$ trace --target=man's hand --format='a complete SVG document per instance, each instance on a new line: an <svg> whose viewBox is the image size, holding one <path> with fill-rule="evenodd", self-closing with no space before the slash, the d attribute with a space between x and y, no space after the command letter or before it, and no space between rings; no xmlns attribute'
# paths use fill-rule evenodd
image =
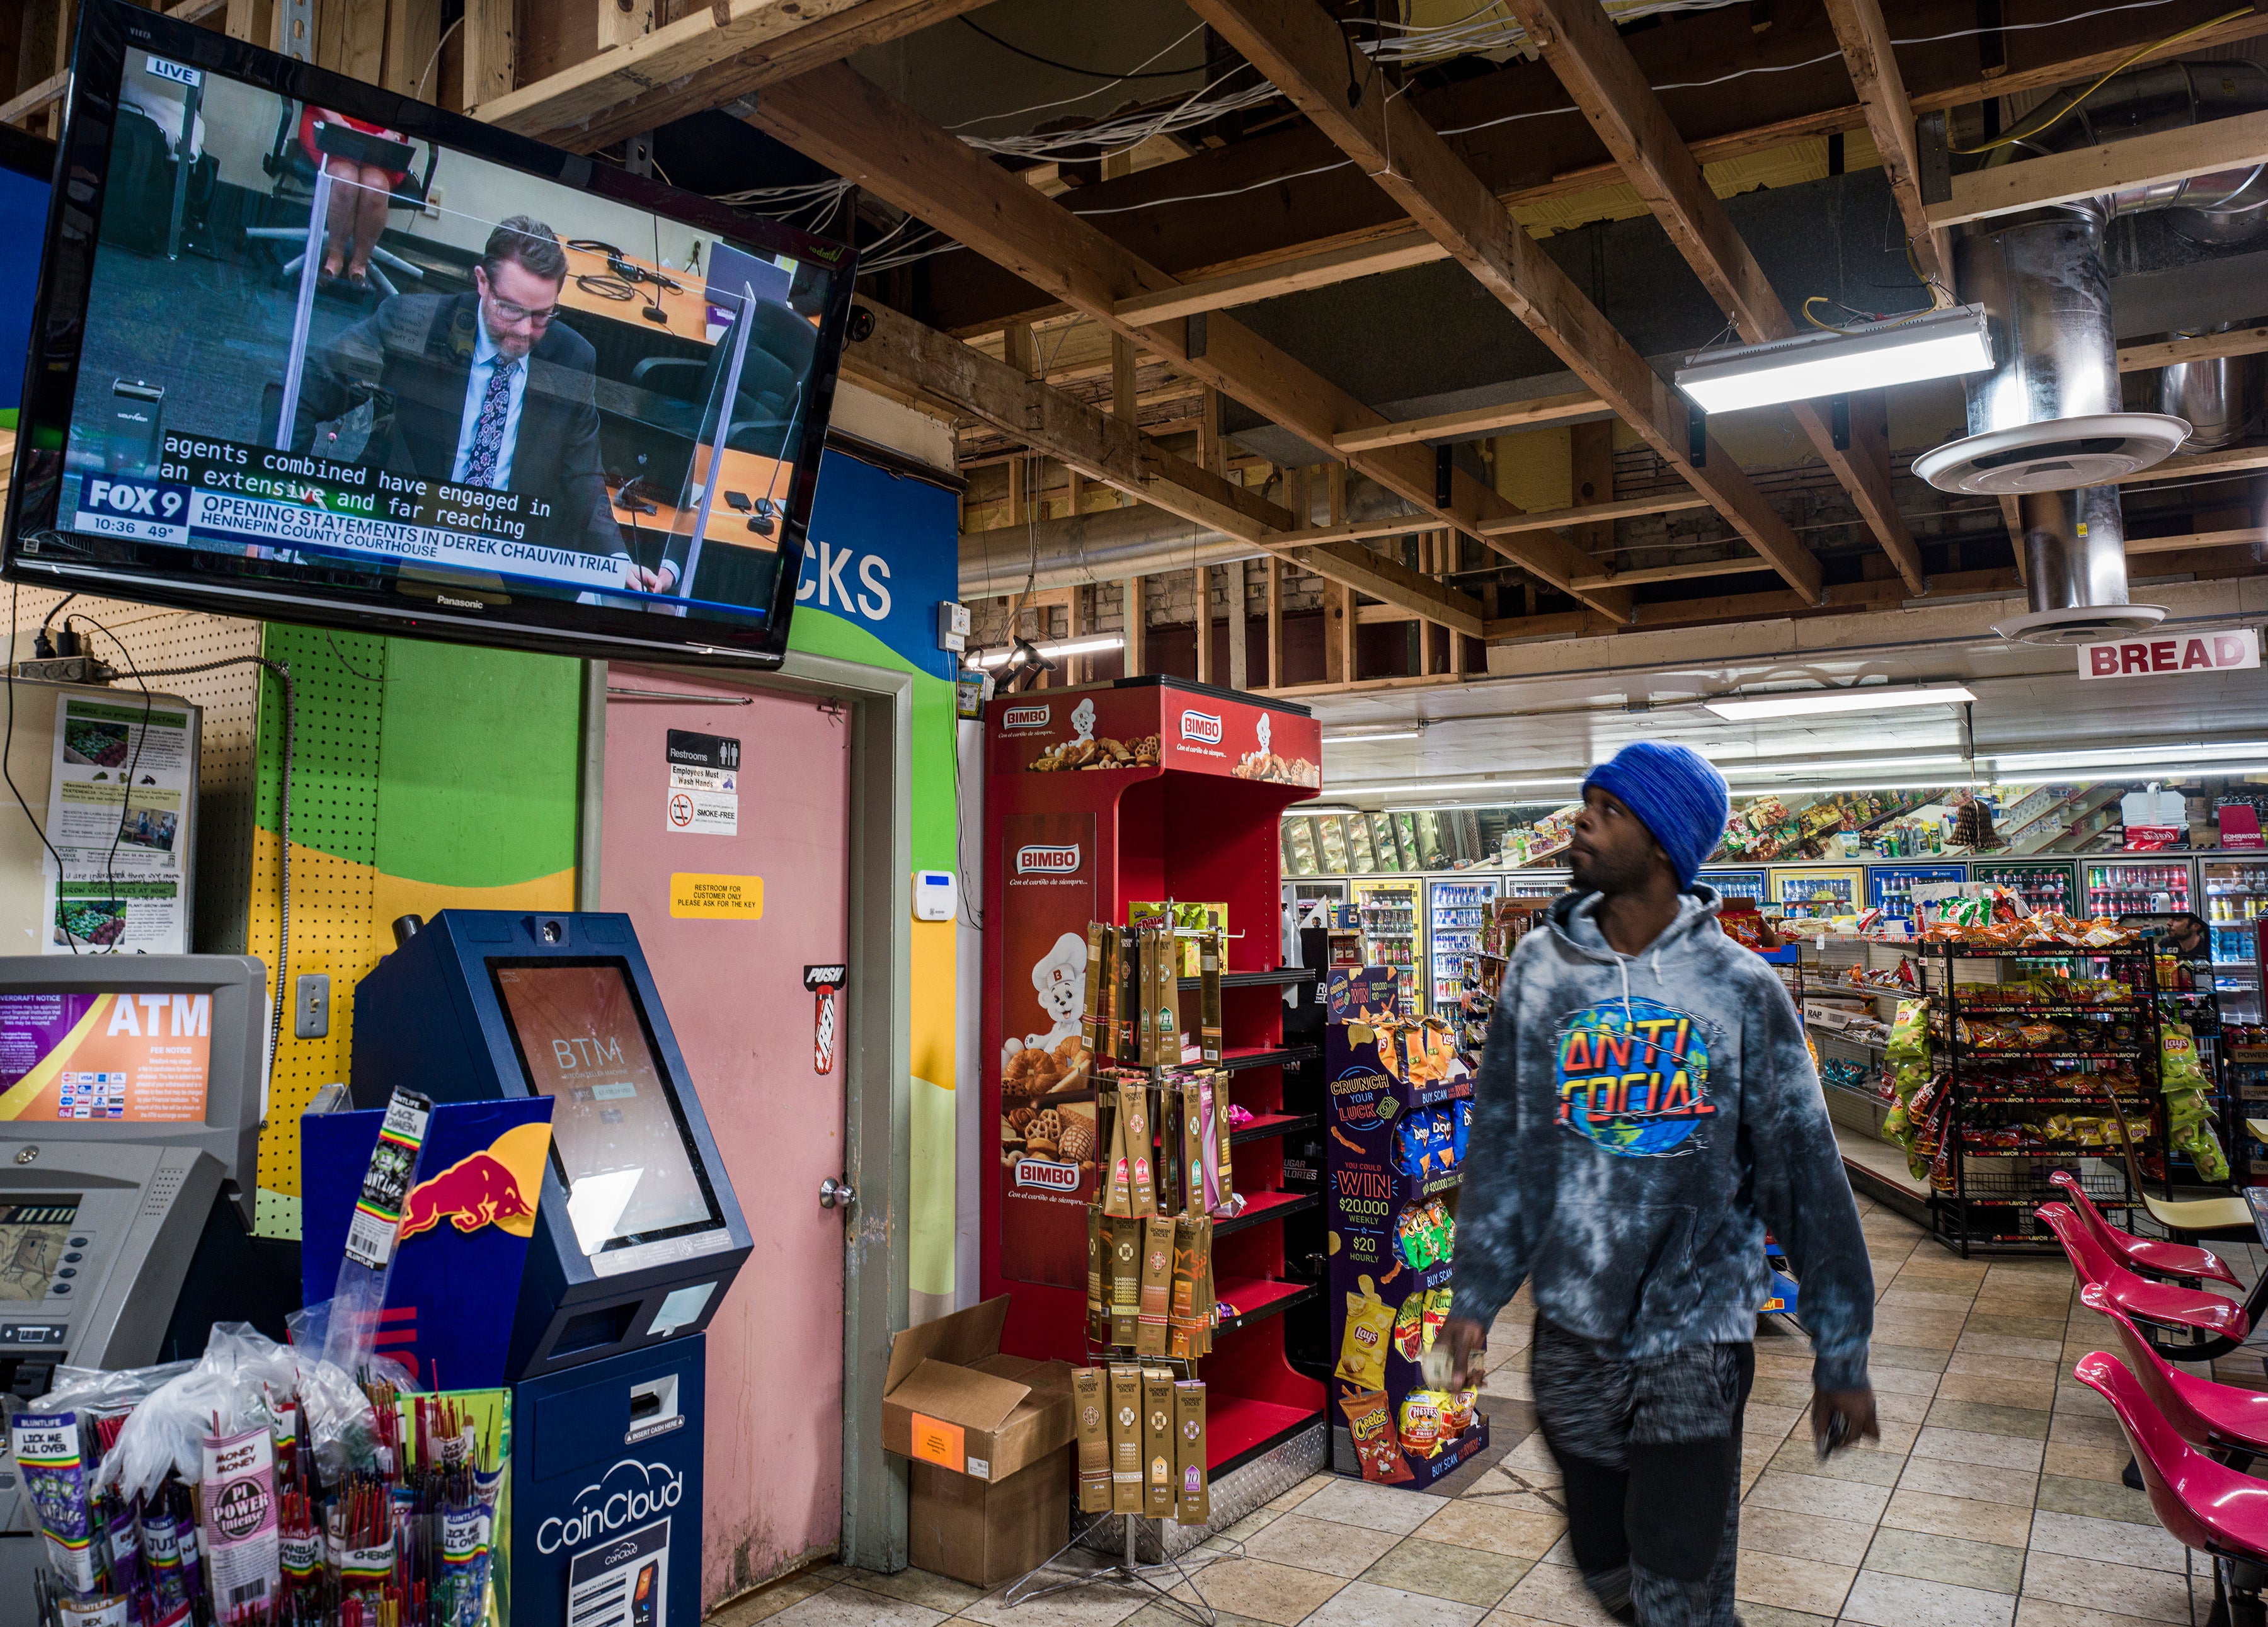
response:
<svg viewBox="0 0 2268 1627"><path fill-rule="evenodd" d="M1466 1388L1479 1378L1476 1358L1486 1347L1486 1329L1476 1321L1468 1318L1452 1318L1444 1322L1437 1334L1437 1348L1447 1350L1452 1368L1446 1388L1453 1391Z"/></svg>
<svg viewBox="0 0 2268 1627"><path fill-rule="evenodd" d="M634 564L627 571L627 585L633 589L657 593L666 593L676 578L676 572L673 563L665 561L659 569L649 570Z"/></svg>
<svg viewBox="0 0 2268 1627"><path fill-rule="evenodd" d="M1815 1390L1812 1410L1814 1445L1821 1458L1860 1439L1880 1440L1874 1395L1870 1388L1837 1391ZM1834 1427L1839 1422L1839 1433Z"/></svg>

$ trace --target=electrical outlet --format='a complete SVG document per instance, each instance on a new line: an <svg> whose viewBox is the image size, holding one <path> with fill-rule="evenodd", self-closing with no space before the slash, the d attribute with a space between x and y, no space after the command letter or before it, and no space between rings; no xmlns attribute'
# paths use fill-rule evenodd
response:
<svg viewBox="0 0 2268 1627"><path fill-rule="evenodd" d="M427 192L425 203L420 212L424 217L437 219L440 217L444 198L444 188L437 184Z"/></svg>
<svg viewBox="0 0 2268 1627"><path fill-rule="evenodd" d="M328 1035L331 977L328 975L303 974L295 980L294 1034L297 1038L319 1038Z"/></svg>

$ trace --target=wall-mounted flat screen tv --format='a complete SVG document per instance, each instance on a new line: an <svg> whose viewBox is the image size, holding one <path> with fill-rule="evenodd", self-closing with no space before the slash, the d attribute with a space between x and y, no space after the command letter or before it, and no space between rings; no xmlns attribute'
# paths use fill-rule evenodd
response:
<svg viewBox="0 0 2268 1627"><path fill-rule="evenodd" d="M852 288L851 250L115 0L83 6L24 389L4 559L9 578L206 610L596 656L773 666L783 655Z"/></svg>

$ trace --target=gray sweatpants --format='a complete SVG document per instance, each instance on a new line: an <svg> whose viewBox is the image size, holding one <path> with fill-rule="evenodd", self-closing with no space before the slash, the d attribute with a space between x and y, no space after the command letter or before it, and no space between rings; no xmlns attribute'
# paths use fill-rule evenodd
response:
<svg viewBox="0 0 2268 1627"><path fill-rule="evenodd" d="M1749 1344L1699 1345L1635 1364L1602 1357L1591 1344L1539 1319L1532 1348L1532 1393L1541 1426L1564 1477L1572 1551L1587 1586L1606 1609L1646 1627L1734 1627L1742 1416L1754 1374L1754 1348Z"/></svg>

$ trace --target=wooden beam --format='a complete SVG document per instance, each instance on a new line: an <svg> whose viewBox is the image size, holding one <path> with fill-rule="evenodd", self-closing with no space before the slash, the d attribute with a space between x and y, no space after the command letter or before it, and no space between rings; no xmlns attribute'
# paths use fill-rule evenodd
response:
<svg viewBox="0 0 2268 1627"><path fill-rule="evenodd" d="M1212 619L1210 590L1211 567L1198 564L1192 571L1196 595L1193 618L1195 625L1195 679L1201 684L1212 682L1211 642Z"/></svg>
<svg viewBox="0 0 2268 1627"><path fill-rule="evenodd" d="M1604 574L1598 578L1602 585L1615 584L1628 585L1657 582L1697 579L1719 576L1751 573L1772 569L1769 563L1759 558L1697 562L1637 569Z"/></svg>
<svg viewBox="0 0 2268 1627"><path fill-rule="evenodd" d="M1633 518L1711 508L1710 499L1690 490L1621 499L1603 504L1582 504L1560 509L1530 512L1509 520L1488 522L1491 526L1502 526L1508 532L1548 528L1572 527Z"/></svg>
<svg viewBox="0 0 2268 1627"><path fill-rule="evenodd" d="M2176 338L2172 340L2122 348L2117 351L2117 367L2123 372L2150 370L2191 361L2268 352L2268 326L2257 326L2247 328Z"/></svg>
<svg viewBox="0 0 2268 1627"><path fill-rule="evenodd" d="M1333 449L1344 455L1396 445L1435 440L1450 441L1503 430L1535 428L1587 417L1610 410L1594 393L1586 391L1538 397L1504 405L1466 409L1344 432L1335 438Z"/></svg>
<svg viewBox="0 0 2268 1627"><path fill-rule="evenodd" d="M2213 452L2172 456L2149 467L2117 477L2108 483L2124 485L2205 478L2268 467L2268 446L2241 446Z"/></svg>
<svg viewBox="0 0 2268 1627"><path fill-rule="evenodd" d="M2015 496L2003 495L1998 498L2005 528L2011 543L2015 563L2015 570L2020 581L2026 580L2028 553L2025 541L2026 529L2021 518L2020 499Z"/></svg>
<svg viewBox="0 0 2268 1627"><path fill-rule="evenodd" d="M467 0L460 32L463 57L463 101L468 115L480 116L487 105L500 100L514 88L516 70L514 0Z"/></svg>
<svg viewBox="0 0 2268 1627"><path fill-rule="evenodd" d="M1146 578L1138 576L1123 579L1122 583L1122 607L1124 629L1123 675L1129 677L1142 676L1145 670L1144 659L1146 640Z"/></svg>
<svg viewBox="0 0 2268 1627"><path fill-rule="evenodd" d="M1951 199L1926 208L1931 226L1942 229L1979 219L2268 162L2268 111L2260 111L1966 172L1953 176Z"/></svg>
<svg viewBox="0 0 2268 1627"><path fill-rule="evenodd" d="M1825 4L1905 229L1914 260L1926 277L1934 277L1950 295L1955 285L1950 232L1929 222L1918 187L1919 153L1913 114L1879 0L1825 0Z"/></svg>
<svg viewBox="0 0 2268 1627"><path fill-rule="evenodd" d="M2124 549L2129 556L2170 553L2196 548L2209 548L2268 544L2268 527L2245 527L2154 538L2126 538Z"/></svg>
<svg viewBox="0 0 2268 1627"><path fill-rule="evenodd" d="M1123 320L1146 324L1172 320L1206 311L1231 308L1314 288L1447 259L1447 251L1424 231L1410 231L1371 241L1342 246L1292 262L1256 268L1182 283L1174 289L1130 297L1117 303L1116 313Z"/></svg>
<svg viewBox="0 0 2268 1627"><path fill-rule="evenodd" d="M750 123L1001 263L1160 356L1178 370L1237 399L1315 445L1330 445L1338 432L1386 422L1381 415L1240 323L1223 316L1139 328L1116 316L1116 301L1134 292L1171 286L1171 279L1090 225L904 107L847 66L837 63L776 87L740 115ZM1425 447L1408 445L1360 454L1355 461L1365 474L1430 515L1471 530L1477 521L1517 513L1514 506L1460 469L1453 474L1448 504L1436 502L1434 457ZM1562 539L1538 537L1491 545L1533 574L1564 588L1589 562ZM1594 589L1593 603L1609 614L1629 614L1629 596ZM1477 605L1459 593L1468 616L1477 625Z"/></svg>
<svg viewBox="0 0 2268 1627"><path fill-rule="evenodd" d="M1136 363L1133 344L1123 335L1114 332L1111 335L1110 349L1113 416L1127 424L1134 424L1137 417Z"/></svg>
<svg viewBox="0 0 2268 1627"><path fill-rule="evenodd" d="M987 0L715 0L622 45L494 99L479 115L513 130L586 153L638 131L734 102L751 92L975 9Z"/></svg>
<svg viewBox="0 0 2268 1627"><path fill-rule="evenodd" d="M1250 687L1248 638L1248 622L1246 614L1248 578L1245 561L1234 561L1226 567L1228 603L1227 627L1228 687L1243 691Z"/></svg>
<svg viewBox="0 0 2268 1627"><path fill-rule="evenodd" d="M1271 555L1265 562L1267 591L1266 646L1265 684L1271 689L1281 686L1283 669L1282 637L1283 633L1284 591L1283 560Z"/></svg>
<svg viewBox="0 0 2268 1627"><path fill-rule="evenodd" d="M1726 210L1608 13L1594 0L1506 0L1642 198L1712 296L1751 343L1788 338L1798 328ZM1851 436L1840 445L1822 403L1799 401L1788 408L1909 586L1918 593L1924 585L1919 554L1889 491L1887 461ZM1816 562L1803 574L1816 586ZM1800 547L1791 532L1785 541Z"/></svg>
<svg viewBox="0 0 2268 1627"><path fill-rule="evenodd" d="M1684 404L1407 101L1381 90L1348 107L1344 85L1345 35L1314 0L1194 0L1193 7L1385 188L1673 467L1799 591L1817 593L1822 581L1820 564L1719 445L1711 445L1701 466L1689 453L1689 415ZM1458 519L1461 528L1483 536L1488 517ZM1572 577L1546 578L1573 592ZM1587 563L1589 556L1564 542L1567 553Z"/></svg>

